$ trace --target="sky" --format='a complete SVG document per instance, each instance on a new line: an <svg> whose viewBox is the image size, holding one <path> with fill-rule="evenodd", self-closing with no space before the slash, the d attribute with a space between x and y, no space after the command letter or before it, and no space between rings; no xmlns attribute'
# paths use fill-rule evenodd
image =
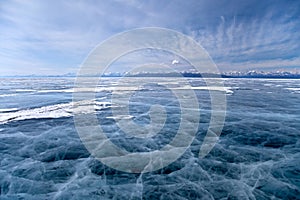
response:
<svg viewBox="0 0 300 200"><path fill-rule="evenodd" d="M50 0L38 1L6 0L0 2L0 76L11 75L27 75L31 74L52 75L71 73L76 73L91 50L108 38L118 33L136 28L149 27L160 27L172 29L183 33L193 38L205 49L221 71L236 71L259 70L270 71L275 70L300 71L300 1L278 0L182 0L165 1L157 0L140 1L136 0L115 0L109 1L99 0ZM170 64L175 60L168 57Z"/></svg>

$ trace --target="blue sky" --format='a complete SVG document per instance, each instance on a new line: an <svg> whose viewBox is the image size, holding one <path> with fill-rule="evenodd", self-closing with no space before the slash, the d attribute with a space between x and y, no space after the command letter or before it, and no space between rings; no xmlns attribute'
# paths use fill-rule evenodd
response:
<svg viewBox="0 0 300 200"><path fill-rule="evenodd" d="M192 37L206 49L221 71L243 71L251 69L270 70L284 69L289 70L300 70L300 1L276 0L253 1L249 0L230 0L226 1L218 0L205 0L143 1L132 0L100 1L74 1L70 0L66 1L51 0L39 1L8 1L0 1L0 75L54 74L62 74L72 72L77 72L81 64L90 51L100 42L117 33L135 28L154 26L174 29Z"/></svg>

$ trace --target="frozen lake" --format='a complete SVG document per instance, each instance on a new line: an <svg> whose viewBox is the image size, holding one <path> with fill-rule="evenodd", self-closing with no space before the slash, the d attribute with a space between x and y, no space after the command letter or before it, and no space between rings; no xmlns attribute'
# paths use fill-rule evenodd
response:
<svg viewBox="0 0 300 200"><path fill-rule="evenodd" d="M130 152L148 152L158 150L167 145L176 134L180 123L180 105L171 91L159 85L161 79L150 80L156 84L150 84L138 89L132 97L128 115L111 116L111 108L119 106L111 102L111 91L117 88L120 95L133 89L119 84L116 78L105 78L96 91L96 99L72 104L74 78L0 78L0 199L169 199L296 199L300 197L300 80L284 79L224 79L225 88L211 88L215 91L225 93L227 100L227 109L224 127L218 142L211 152L202 160L197 156L208 127L211 112L210 97L204 82L197 78L188 79L198 98L201 115L197 135L192 144L180 158L173 163L159 170L152 172L140 174L121 172L106 166L90 155L80 139L75 127L73 118L74 114L86 112L85 106L93 105L100 125L114 144ZM127 135L120 130L116 123L122 117L142 126L149 124L148 111L153 104L159 104L166 108L166 124L159 134L145 138L138 138ZM181 85L175 77L163 79L175 88L180 89ZM139 82L138 77L133 80Z"/></svg>

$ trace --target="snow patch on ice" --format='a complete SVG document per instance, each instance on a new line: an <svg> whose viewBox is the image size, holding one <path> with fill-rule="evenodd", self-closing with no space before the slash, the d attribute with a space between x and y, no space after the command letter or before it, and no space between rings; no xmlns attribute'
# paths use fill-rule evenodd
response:
<svg viewBox="0 0 300 200"><path fill-rule="evenodd" d="M14 96L18 95L14 93L12 94L1 94L0 97L7 97Z"/></svg>
<svg viewBox="0 0 300 200"><path fill-rule="evenodd" d="M31 119L52 118L70 117L74 115L74 114L87 113L95 112L97 110L108 108L111 106L111 102L98 102L94 100L90 100L92 101L82 101L73 103L73 102L68 103L64 103L52 105L36 108L23 110L19 110L15 112L7 112L3 113L5 111L9 110L9 109L2 109L2 113L0 111L0 124L3 124L11 121L15 121ZM10 110L11 111L15 111L11 109Z"/></svg>
<svg viewBox="0 0 300 200"><path fill-rule="evenodd" d="M291 91L300 91L300 88L284 88Z"/></svg>
<svg viewBox="0 0 300 200"><path fill-rule="evenodd" d="M17 111L19 109L17 108L0 108L0 113L7 112Z"/></svg>
<svg viewBox="0 0 300 200"><path fill-rule="evenodd" d="M134 117L131 115L118 115L114 116L110 116L105 118L110 119L118 120L123 119L128 120L126 119L131 119Z"/></svg>
<svg viewBox="0 0 300 200"><path fill-rule="evenodd" d="M200 90L206 90L217 91L226 92L228 94L233 94L233 92L234 94L233 89L237 89L239 88L225 87L215 87L199 86L185 86L181 87L174 88L176 89L185 89Z"/></svg>

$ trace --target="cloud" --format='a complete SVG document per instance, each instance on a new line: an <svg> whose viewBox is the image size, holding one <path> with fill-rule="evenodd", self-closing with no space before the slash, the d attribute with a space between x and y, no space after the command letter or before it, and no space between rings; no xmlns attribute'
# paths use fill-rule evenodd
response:
<svg viewBox="0 0 300 200"><path fill-rule="evenodd" d="M229 19L222 17L216 31L210 30L204 30L192 31L192 34L196 39L209 53L217 64L222 62L219 66L223 71L231 68L234 66L239 66L239 70L245 70L245 63L247 63L247 70L252 63L254 67L265 67L265 62L274 61L274 67L279 65L284 66L289 66L290 60L293 60L292 65L300 67L300 63L295 63L300 56L299 52L300 48L299 42L300 38L298 31L300 31L300 25L298 21L292 19L292 14L275 20L270 16L267 15L259 19L254 19L249 22L241 21L237 20L236 17Z"/></svg>
<svg viewBox="0 0 300 200"><path fill-rule="evenodd" d="M172 65L178 64L179 62L179 61L175 59L172 61Z"/></svg>
<svg viewBox="0 0 300 200"><path fill-rule="evenodd" d="M223 71L239 68L241 71L247 68L245 64L263 68L259 63L276 63L276 65L297 65L300 49L300 9L300 2L296 1L287 3L283 0L265 1L240 1L236 0L222 1L192 0L188 2L176 0L171 2L165 1L151 1L143 2L135 0L125 1L121 0L111 1L69 1L32 1L26 2L15 0L3 1L0 6L0 74L31 73L64 73L76 70L91 50L98 44L107 38L117 33L134 28L149 26L156 26L174 29L189 35L198 41L208 52Z"/></svg>
<svg viewBox="0 0 300 200"><path fill-rule="evenodd" d="M20 1L9 1L1 4L0 21L1 36L0 39L0 54L1 58L0 63L0 74L7 73L11 70L11 74L18 72L23 73L27 71L22 68L30 69L31 73L43 73L37 66L53 69L53 73L65 73L71 68L78 67L91 50L98 44L105 39L131 26L130 23L136 24L131 18L121 11L121 7L117 5L107 3L107 1L99 2L96 5L89 2L81 1L76 2L70 1L57 2L37 1L24 2ZM132 8L126 8L128 11ZM113 15L111 13L118 13Z"/></svg>
<svg viewBox="0 0 300 200"><path fill-rule="evenodd" d="M236 63L228 62L222 62L218 63L218 67L222 69L226 69L229 65L230 66L230 70L237 71L241 71L241 69L246 70L253 70L251 69L259 70L263 70L270 71L279 69L282 70L291 70L300 72L300 68L299 66L300 62L300 58L298 56L297 58L287 59L281 59L283 58L265 60L255 61L245 61Z"/></svg>

